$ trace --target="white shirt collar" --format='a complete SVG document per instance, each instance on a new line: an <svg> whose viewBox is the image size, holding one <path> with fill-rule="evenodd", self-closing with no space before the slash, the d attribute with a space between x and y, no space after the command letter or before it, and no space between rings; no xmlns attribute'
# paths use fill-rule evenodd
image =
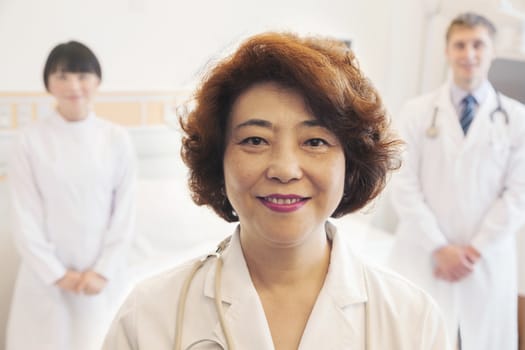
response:
<svg viewBox="0 0 525 350"><path fill-rule="evenodd" d="M469 94L473 95L476 100L478 106L486 99L489 94L491 87L489 80L485 80L478 88L471 91L467 91L462 89L453 82L450 84L451 101L459 115L462 107L461 104L463 99Z"/></svg>

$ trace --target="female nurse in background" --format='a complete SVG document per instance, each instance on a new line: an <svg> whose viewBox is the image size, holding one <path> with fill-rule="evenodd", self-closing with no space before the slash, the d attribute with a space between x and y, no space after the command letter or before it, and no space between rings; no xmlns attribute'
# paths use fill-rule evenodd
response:
<svg viewBox="0 0 525 350"><path fill-rule="evenodd" d="M9 162L8 183L13 211L13 235L21 258L21 262L12 302L7 330L7 350L84 350L92 350L99 346L108 320L123 286L124 253L132 235L134 218L135 161L130 139L125 130L99 118L92 112L92 102L101 80L101 70L99 62L91 50L79 42L71 41L57 46L50 53L44 68L44 81L46 89L56 99L56 110L47 118L36 122L21 130L15 142Z"/></svg>

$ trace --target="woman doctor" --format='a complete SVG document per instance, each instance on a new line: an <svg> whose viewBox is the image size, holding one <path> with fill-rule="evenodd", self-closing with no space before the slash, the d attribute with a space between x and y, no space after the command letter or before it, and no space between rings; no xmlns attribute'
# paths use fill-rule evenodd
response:
<svg viewBox="0 0 525 350"><path fill-rule="evenodd" d="M110 311L118 301L123 281L123 257L133 230L134 212L135 164L131 142L125 130L99 118L92 112L92 101L100 83L101 73L99 62L90 49L78 42L72 41L56 46L49 55L44 70L44 82L47 90L56 100L56 111L48 118L39 121L20 131L9 162L9 186L13 209L13 237L22 258L13 297L7 331L7 350L47 349L52 350L91 350L99 348L111 315Z"/></svg>
<svg viewBox="0 0 525 350"><path fill-rule="evenodd" d="M435 305L426 294L401 278L364 264L348 250L344 237L327 219L342 216L362 207L378 194L383 187L388 170L394 167L399 142L391 137L381 99L358 67L352 52L338 42L296 36L291 34L266 33L250 38L235 53L218 64L207 76L195 96L196 107L181 124L185 132L182 155L190 170L190 186L196 204L211 206L224 220L240 222L231 240L221 243L220 257L189 263L145 282L137 287L119 313L106 339L104 350L139 349L401 349L447 349L443 323Z"/></svg>

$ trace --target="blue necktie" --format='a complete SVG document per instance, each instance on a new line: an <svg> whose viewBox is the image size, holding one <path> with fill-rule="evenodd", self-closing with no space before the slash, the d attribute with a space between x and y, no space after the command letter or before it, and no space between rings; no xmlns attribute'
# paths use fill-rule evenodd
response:
<svg viewBox="0 0 525 350"><path fill-rule="evenodd" d="M461 103L463 108L461 112L460 123L464 133L466 135L474 117L476 104L476 100L473 96L469 94L463 99Z"/></svg>

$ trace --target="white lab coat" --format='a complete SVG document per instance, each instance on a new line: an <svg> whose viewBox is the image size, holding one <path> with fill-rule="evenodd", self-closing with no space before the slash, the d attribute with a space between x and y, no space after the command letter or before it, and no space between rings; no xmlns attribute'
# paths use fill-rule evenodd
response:
<svg viewBox="0 0 525 350"><path fill-rule="evenodd" d="M458 324L461 325L462 350L517 349L516 304L517 294L516 277L515 233L522 223L525 211L525 109L520 103L501 95L502 105L508 114L510 125L506 125L501 115L496 115L493 123L489 115L497 106L495 91L491 88L488 97L480 106L466 137L464 137L457 114L451 102L450 85L446 84L437 91L409 102L400 115L400 132L407 144L403 165L392 181L392 200L399 217L396 240L391 257L392 266L431 293L443 310L452 341L457 340ZM450 283L433 277L432 251L448 243L474 246L482 255L472 274L458 283ZM436 124L440 134L434 139L426 136L436 105L438 109Z"/></svg>
<svg viewBox="0 0 525 350"><path fill-rule="evenodd" d="M7 331L7 350L47 349L51 350L94 350L101 344L105 329L113 315L108 313L115 307L124 282L124 253L133 233L134 211L135 165L133 147L125 130L91 114L83 121L67 122L56 113L49 118L35 123L21 131L14 145L9 163L8 181L13 211L13 237L22 259L13 295ZM95 296L76 295L61 290L54 283L64 275L67 269L83 270L92 269L107 278L108 283L103 292Z"/></svg>
<svg viewBox="0 0 525 350"><path fill-rule="evenodd" d="M391 350L448 350L443 320L436 305L427 294L399 276L366 266L349 251L341 236L331 224L327 224L327 233L333 242L329 271L303 334L299 350L339 350L344 349ZM104 345L105 350L153 349L166 350L173 348L177 305L181 287L195 262L191 262L147 281L138 286L121 309L111 328ZM232 335L235 349L274 350L272 339L261 302L252 282L240 244L238 228L229 246L223 254L222 287L222 300L225 311L225 320ZM215 261L208 261L195 277L190 288L186 304L182 341L182 349L220 349L216 343L225 344L214 302Z"/></svg>
<svg viewBox="0 0 525 350"><path fill-rule="evenodd" d="M521 227L523 228L519 231L517 235L516 248L517 253L518 271L517 269L518 275L518 293L520 297L525 297L525 227Z"/></svg>

